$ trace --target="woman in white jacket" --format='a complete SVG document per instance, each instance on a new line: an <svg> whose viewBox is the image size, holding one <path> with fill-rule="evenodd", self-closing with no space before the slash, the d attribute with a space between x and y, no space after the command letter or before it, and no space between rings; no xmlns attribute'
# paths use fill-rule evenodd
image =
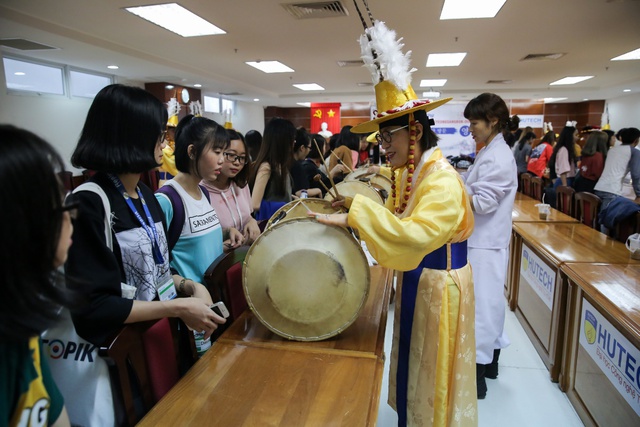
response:
<svg viewBox="0 0 640 427"><path fill-rule="evenodd" d="M503 133L508 131L511 120L506 104L499 96L489 93L483 93L469 102L463 114L470 122L470 130L476 143L485 145L477 155L474 163L462 176L470 198L475 217L475 229L468 241L468 256L472 267L476 302L476 362L478 399L484 399L487 389L485 377L495 379L498 373L498 360L500 349L509 345L509 341L504 333L505 301L503 293L507 267L512 222L511 215L517 187L517 167L512 153L505 140Z"/></svg>

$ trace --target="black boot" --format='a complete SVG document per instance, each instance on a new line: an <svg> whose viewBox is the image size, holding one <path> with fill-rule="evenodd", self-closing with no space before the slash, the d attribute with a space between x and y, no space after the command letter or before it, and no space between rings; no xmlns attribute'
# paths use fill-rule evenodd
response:
<svg viewBox="0 0 640 427"><path fill-rule="evenodd" d="M485 365L481 364L476 364L477 386L477 398L480 400L485 398L487 391L487 387L485 379Z"/></svg>
<svg viewBox="0 0 640 427"><path fill-rule="evenodd" d="M485 377L491 379L496 379L498 375L498 361L500 353L500 349L495 349L494 351L492 363L485 365L486 369L485 370Z"/></svg>

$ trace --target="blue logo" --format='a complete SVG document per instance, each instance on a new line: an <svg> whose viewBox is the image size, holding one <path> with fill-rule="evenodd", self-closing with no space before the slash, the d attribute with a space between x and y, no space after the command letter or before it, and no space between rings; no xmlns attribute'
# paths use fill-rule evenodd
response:
<svg viewBox="0 0 640 427"><path fill-rule="evenodd" d="M462 126L459 131L461 135L465 137L469 135L469 133L470 135L469 126L464 125L466 126Z"/></svg>

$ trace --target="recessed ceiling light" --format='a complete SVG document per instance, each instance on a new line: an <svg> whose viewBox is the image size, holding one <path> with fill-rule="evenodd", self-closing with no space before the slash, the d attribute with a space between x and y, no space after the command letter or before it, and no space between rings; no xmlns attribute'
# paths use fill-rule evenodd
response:
<svg viewBox="0 0 640 427"><path fill-rule="evenodd" d="M628 89L624 89L623 92L629 92L632 90Z"/></svg>
<svg viewBox="0 0 640 427"><path fill-rule="evenodd" d="M226 34L226 32L176 3L162 4L124 8L129 12L168 30L185 37L189 37L222 34Z"/></svg>
<svg viewBox="0 0 640 427"><path fill-rule="evenodd" d="M439 98L441 93L437 91L429 91L427 92L423 92L422 95L423 98Z"/></svg>
<svg viewBox="0 0 640 427"><path fill-rule="evenodd" d="M564 97L554 98L549 97L551 98L543 98L543 101L546 103L551 103L560 101L568 99L569 98Z"/></svg>
<svg viewBox="0 0 640 427"><path fill-rule="evenodd" d="M444 67L459 66L462 61L465 57L467 53L463 52L461 53L435 53L429 54L427 60L426 67Z"/></svg>
<svg viewBox="0 0 640 427"><path fill-rule="evenodd" d="M115 65L108 65L107 68L110 69L114 70L119 69L119 66Z"/></svg>
<svg viewBox="0 0 640 427"><path fill-rule="evenodd" d="M445 85L447 81L447 79L422 79L420 83L420 87L441 87Z"/></svg>
<svg viewBox="0 0 640 427"><path fill-rule="evenodd" d="M197 88L199 88L203 86L200 84L194 84L193 86Z"/></svg>
<svg viewBox="0 0 640 427"><path fill-rule="evenodd" d="M296 104L304 107L311 107L311 103L309 102L300 102Z"/></svg>
<svg viewBox="0 0 640 427"><path fill-rule="evenodd" d="M595 76L572 76L570 77L566 77L564 78L551 83L548 85L570 85L575 84L592 78Z"/></svg>
<svg viewBox="0 0 640 427"><path fill-rule="evenodd" d="M294 70L284 64L277 61L251 61L245 63L266 73L277 73L294 72Z"/></svg>
<svg viewBox="0 0 640 427"><path fill-rule="evenodd" d="M174 87L173 85L166 85L165 88L166 89L170 90L175 88Z"/></svg>
<svg viewBox="0 0 640 427"><path fill-rule="evenodd" d="M639 48L632 51L626 53L622 55L615 57L611 59L612 61L625 60L636 60L640 59L640 48Z"/></svg>
<svg viewBox="0 0 640 427"><path fill-rule="evenodd" d="M481 1L473 0L445 0L441 13L440 20L464 19L483 18L494 18L507 0L485 0Z"/></svg>
<svg viewBox="0 0 640 427"><path fill-rule="evenodd" d="M588 98L584 98L583 101L589 101L589 99Z"/></svg>
<svg viewBox="0 0 640 427"><path fill-rule="evenodd" d="M318 91L325 90L323 87L315 83L310 83L306 84L294 84L293 86L304 91Z"/></svg>
<svg viewBox="0 0 640 427"><path fill-rule="evenodd" d="M261 100L257 98L254 98L253 100L254 102L258 102Z"/></svg>
<svg viewBox="0 0 640 427"><path fill-rule="evenodd" d="M24 72L17 71L19 72L15 72L14 75L18 76L22 76L26 75L26 73Z"/></svg>

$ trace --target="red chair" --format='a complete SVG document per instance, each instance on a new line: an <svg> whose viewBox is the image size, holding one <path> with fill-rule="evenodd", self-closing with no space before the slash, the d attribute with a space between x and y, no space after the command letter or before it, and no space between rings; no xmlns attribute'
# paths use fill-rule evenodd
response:
<svg viewBox="0 0 640 427"><path fill-rule="evenodd" d="M574 208L575 218L584 224L599 231L598 218L598 213L602 202L600 198L594 194L587 192L577 192L574 197L575 203Z"/></svg>
<svg viewBox="0 0 640 427"><path fill-rule="evenodd" d="M561 186L556 187L556 209L560 211L569 216L574 217L574 201L575 191L572 187L566 186Z"/></svg>
<svg viewBox="0 0 640 427"><path fill-rule="evenodd" d="M532 174L528 173L523 173L521 176L521 184L520 188L522 193L530 197L533 197L532 193L532 189L531 180L533 176Z"/></svg>
<svg viewBox="0 0 640 427"><path fill-rule="evenodd" d="M541 202L542 198L543 182L541 178L534 175L531 179L531 197Z"/></svg>

